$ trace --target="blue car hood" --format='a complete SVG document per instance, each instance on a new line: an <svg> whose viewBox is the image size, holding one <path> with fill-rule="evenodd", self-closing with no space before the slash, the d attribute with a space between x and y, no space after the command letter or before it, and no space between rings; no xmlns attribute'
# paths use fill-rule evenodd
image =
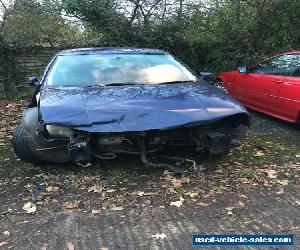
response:
<svg viewBox="0 0 300 250"><path fill-rule="evenodd" d="M40 103L41 118L46 124L50 124L68 127L89 132L123 132L144 131L157 129L162 130L170 129L188 126L203 125L214 122L228 116L240 113L246 113L245 109L235 100L223 92L210 85L201 82L188 84L187 83L163 85L146 85L103 87L60 87L54 88L45 87L41 90Z"/></svg>

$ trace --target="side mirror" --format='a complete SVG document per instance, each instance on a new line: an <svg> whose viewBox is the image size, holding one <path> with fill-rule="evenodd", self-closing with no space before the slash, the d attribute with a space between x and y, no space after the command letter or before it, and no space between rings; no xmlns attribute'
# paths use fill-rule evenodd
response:
<svg viewBox="0 0 300 250"><path fill-rule="evenodd" d="M249 71L247 67L245 66L240 67L238 69L239 73L248 73Z"/></svg>
<svg viewBox="0 0 300 250"><path fill-rule="evenodd" d="M27 82L29 86L37 86L39 81L37 77L33 76L30 77L29 76Z"/></svg>
<svg viewBox="0 0 300 250"><path fill-rule="evenodd" d="M210 80L214 78L215 76L215 74L210 72L199 72L198 75L200 79L205 80Z"/></svg>

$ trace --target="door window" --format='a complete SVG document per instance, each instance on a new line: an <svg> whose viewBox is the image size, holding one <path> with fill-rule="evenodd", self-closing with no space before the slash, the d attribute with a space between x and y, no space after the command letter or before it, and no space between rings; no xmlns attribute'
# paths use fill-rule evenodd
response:
<svg viewBox="0 0 300 250"><path fill-rule="evenodd" d="M261 74L272 75L291 76L296 77L300 77L300 54L285 54L287 55L282 55L271 59L261 63L257 65L250 69L251 73Z"/></svg>

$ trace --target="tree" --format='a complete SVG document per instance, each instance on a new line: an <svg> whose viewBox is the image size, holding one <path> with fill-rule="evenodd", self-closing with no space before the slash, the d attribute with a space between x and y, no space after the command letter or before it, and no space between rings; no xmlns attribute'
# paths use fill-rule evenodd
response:
<svg viewBox="0 0 300 250"><path fill-rule="evenodd" d="M3 23L2 35L7 43L15 47L34 47L38 46L53 47L73 46L77 43L76 38L78 32L78 28L70 25L60 16L54 15L52 13L48 13L43 10L38 2L34 0L16 0L14 4L9 7L6 12L6 17Z"/></svg>

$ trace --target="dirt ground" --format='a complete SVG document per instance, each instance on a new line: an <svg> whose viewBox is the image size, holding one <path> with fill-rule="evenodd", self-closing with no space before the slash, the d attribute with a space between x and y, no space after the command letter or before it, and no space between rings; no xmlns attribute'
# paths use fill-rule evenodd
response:
<svg viewBox="0 0 300 250"><path fill-rule="evenodd" d="M300 249L299 239L300 231L300 127L277 120L255 112L251 112L253 124L243 145L222 158L211 158L193 155L189 149L169 149L168 154L184 156L197 161L197 170L182 162L177 162L178 166L185 170L185 175L181 178L174 178L170 172L159 169L144 168L137 157L123 155L112 161L106 161L89 168L81 168L72 164L41 166L35 166L21 162L13 153L10 144L11 135L26 102L13 103L0 103L0 249L159 249L192 249L192 234L209 234L213 233L228 234L282 234L289 233L295 235L295 245L288 247L235 247L235 249ZM198 247L202 249L234 249L230 247Z"/></svg>

